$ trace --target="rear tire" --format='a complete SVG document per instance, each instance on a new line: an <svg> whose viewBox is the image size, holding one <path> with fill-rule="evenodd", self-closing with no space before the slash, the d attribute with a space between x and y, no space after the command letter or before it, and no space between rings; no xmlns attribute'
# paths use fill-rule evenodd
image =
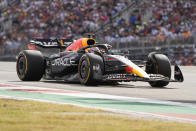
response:
<svg viewBox="0 0 196 131"><path fill-rule="evenodd" d="M146 72L149 74L160 74L164 76L169 78L170 80L171 76L171 65L169 60L168 57L162 54L158 54L158 53L153 52L148 55L148 59L146 67ZM170 83L166 81L157 81L155 82L149 82L149 84L153 87L163 87L168 85Z"/></svg>
<svg viewBox="0 0 196 131"><path fill-rule="evenodd" d="M44 73L45 66L44 63L44 59L40 51L30 50L23 50L25 51L21 51L18 56L16 67L17 74L20 80L25 81L39 81L42 77Z"/></svg>

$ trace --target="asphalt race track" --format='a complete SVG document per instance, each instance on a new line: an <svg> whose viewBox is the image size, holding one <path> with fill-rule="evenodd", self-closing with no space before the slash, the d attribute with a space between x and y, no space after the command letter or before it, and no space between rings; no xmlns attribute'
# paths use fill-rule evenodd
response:
<svg viewBox="0 0 196 131"><path fill-rule="evenodd" d="M80 91L98 93L115 95L131 97L137 97L154 99L159 100L165 100L177 102L190 103L196 105L196 67L191 66L181 67L180 67L184 75L185 82L181 83L171 83L165 88L153 88L148 85L148 83L142 82L135 82L121 83L118 85L109 85L87 86L81 85L78 83L66 83L62 81L50 81L42 80L39 82L23 82L19 80L16 73L15 68L16 67L15 62L0 62L0 82L18 85L34 86L41 87L53 88L71 90L76 91Z"/></svg>

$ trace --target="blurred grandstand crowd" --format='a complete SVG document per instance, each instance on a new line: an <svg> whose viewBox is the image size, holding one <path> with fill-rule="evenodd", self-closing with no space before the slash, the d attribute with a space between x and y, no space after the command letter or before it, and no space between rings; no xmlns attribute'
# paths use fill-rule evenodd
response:
<svg viewBox="0 0 196 131"><path fill-rule="evenodd" d="M180 35L186 37L193 35L191 34L196 34L196 2L193 0L148 0L142 4L137 8L139 9L135 11L135 13L130 14L130 18L128 23L124 19L120 19L106 34L106 39L109 41L115 41L120 40L121 43L129 42L133 39L140 37L154 37L157 39L164 39L164 38L169 36L171 37L175 37ZM142 14L146 12L148 8L152 8L152 16L150 20L146 21L145 22L142 18ZM122 39L115 39L117 38L121 37L120 38Z"/></svg>
<svg viewBox="0 0 196 131"><path fill-rule="evenodd" d="M12 19L12 26L6 29L0 33L0 40L1 46L6 46L11 49L12 47L12 53L16 49L22 44L27 43L30 39L35 38L56 38L56 37L60 38L64 37L68 39L73 39L77 36L78 37L92 30L96 30L98 28L98 24L107 21L110 17L123 9L128 3L124 0L114 0L116 1L110 0L22 0L20 4L16 6L12 7L8 7L8 8L5 12L1 12L0 23L2 23L8 20Z"/></svg>
<svg viewBox="0 0 196 131"><path fill-rule="evenodd" d="M147 37L153 40L164 40L168 38L174 39L181 38L190 38L196 35L196 4L195 0L142 0L146 2L138 5L138 9L130 13L130 16L128 21L122 18L116 22L112 22L112 18L116 15L121 12L131 4L131 0L72 0L20 0L20 4L9 7L4 11L0 10L0 22L5 28L1 27L0 38L0 55L5 54L15 54L28 43L31 38L61 38L76 39L82 37L86 33L92 32L97 33L96 30L102 29L98 36L100 40L109 42L110 43L118 43L122 44L127 43L131 43L131 41L138 40L138 41L142 38ZM179 52L183 52L176 57L176 63L183 65L196 65L196 49L187 50L182 48ZM144 20L144 15L150 8L152 12L150 19ZM106 27L102 26L106 23L112 23Z"/></svg>

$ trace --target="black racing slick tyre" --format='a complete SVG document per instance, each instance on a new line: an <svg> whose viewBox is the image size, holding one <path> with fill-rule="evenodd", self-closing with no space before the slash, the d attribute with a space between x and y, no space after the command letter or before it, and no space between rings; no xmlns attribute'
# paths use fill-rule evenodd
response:
<svg viewBox="0 0 196 131"><path fill-rule="evenodd" d="M17 74L20 80L25 81L39 81L42 77L44 73L44 69L45 67L44 63L44 59L41 52L40 51L30 50L24 50L19 53L16 65L16 68Z"/></svg>
<svg viewBox="0 0 196 131"><path fill-rule="evenodd" d="M80 83L86 85L96 84L96 82L102 79L103 65L103 61L102 57L101 57L98 55L96 55L92 53L86 53L88 54L84 54L80 59L78 67L78 71Z"/></svg>
<svg viewBox="0 0 196 131"><path fill-rule="evenodd" d="M146 66L146 72L149 74L160 74L164 76L169 78L170 80L171 76L171 65L169 60L168 57L162 54L159 54L155 52L153 52L148 55L148 60ZM149 82L149 84L153 87L163 87L168 85L170 83L167 81L157 81L153 82Z"/></svg>

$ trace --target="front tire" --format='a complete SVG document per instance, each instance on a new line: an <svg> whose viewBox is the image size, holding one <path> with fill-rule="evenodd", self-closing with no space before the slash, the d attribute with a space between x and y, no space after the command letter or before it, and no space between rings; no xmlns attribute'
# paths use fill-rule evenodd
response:
<svg viewBox="0 0 196 131"><path fill-rule="evenodd" d="M44 68L45 70L44 65L45 67L44 63L44 59L40 51L30 50L24 50L19 53L16 65L16 68L17 74L20 80L25 81L39 81L42 77L44 73Z"/></svg>
<svg viewBox="0 0 196 131"><path fill-rule="evenodd" d="M81 84L87 85L96 84L96 82L101 81L102 79L103 70L104 66L102 57L98 55L91 53L86 53L88 54L84 54L80 59L78 67L79 81L80 79Z"/></svg>
<svg viewBox="0 0 196 131"><path fill-rule="evenodd" d="M146 67L146 72L149 74L160 74L164 76L169 78L170 80L171 76L171 65L169 60L168 57L162 54L158 54L158 53L153 52L148 55L148 59ZM153 82L149 82L149 84L153 87L163 87L168 85L170 83L167 81L157 81Z"/></svg>

